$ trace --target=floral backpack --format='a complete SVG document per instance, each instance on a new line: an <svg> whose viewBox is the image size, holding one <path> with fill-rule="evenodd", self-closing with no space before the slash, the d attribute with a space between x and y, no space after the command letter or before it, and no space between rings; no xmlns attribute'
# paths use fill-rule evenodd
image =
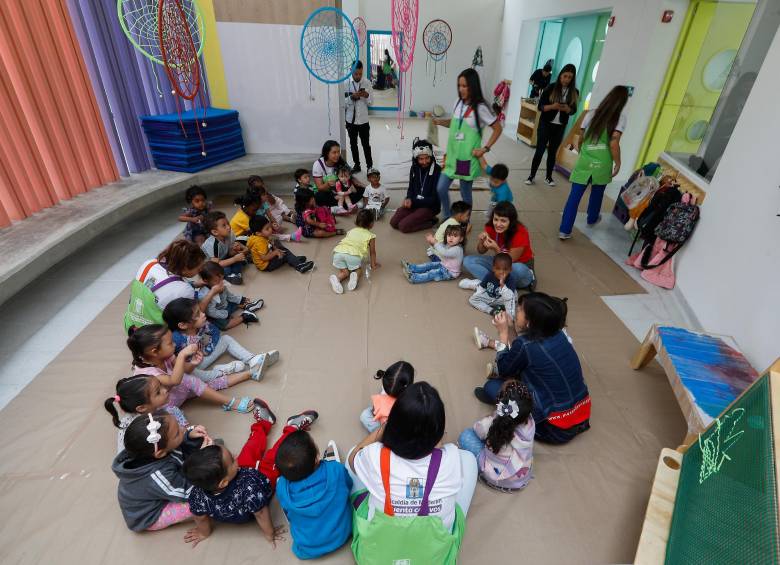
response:
<svg viewBox="0 0 780 565"><path fill-rule="evenodd" d="M693 202L693 198L690 194L686 193L680 202L672 204L667 210L663 219L658 225L655 230L655 236L669 243L682 244L691 236L699 219L699 206Z"/></svg>

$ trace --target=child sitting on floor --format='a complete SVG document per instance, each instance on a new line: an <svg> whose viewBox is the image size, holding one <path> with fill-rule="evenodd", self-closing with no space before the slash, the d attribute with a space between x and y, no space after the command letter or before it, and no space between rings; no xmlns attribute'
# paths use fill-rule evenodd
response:
<svg viewBox="0 0 780 565"><path fill-rule="evenodd" d="M299 190L310 190L316 193L316 186L311 181L311 174L309 170L300 168L296 170L294 174L294 178L296 182L294 189L294 196L297 197Z"/></svg>
<svg viewBox="0 0 780 565"><path fill-rule="evenodd" d="M290 210L282 199L268 192L266 192L262 197L263 202L268 207L266 216L271 220L274 225L274 233L279 234L281 239L285 241L284 236L282 223L287 222L295 224L295 220L294 213ZM288 235L286 240L300 241L300 233L297 233L297 239L296 234Z"/></svg>
<svg viewBox="0 0 780 565"><path fill-rule="evenodd" d="M286 263L302 274L308 272L314 267L314 263L303 256L298 256L282 245L274 240L272 224L264 216L255 216L250 222L250 236L247 242L247 246L251 254L252 260L257 269L263 271L274 271ZM297 233L301 233L300 227Z"/></svg>
<svg viewBox="0 0 780 565"><path fill-rule="evenodd" d="M380 180L381 176L379 171L374 168L370 168L367 172L367 178L370 184L364 191L363 203L365 208L371 210L377 220L384 214L387 205L390 199L386 194L385 188L381 185Z"/></svg>
<svg viewBox="0 0 780 565"><path fill-rule="evenodd" d="M193 185L186 190L185 195L185 200L188 206L179 218L179 222L186 222L184 233L184 238L197 244L202 245L209 234L203 225L206 214L210 212L211 204L207 199L206 191L199 186Z"/></svg>
<svg viewBox="0 0 780 565"><path fill-rule="evenodd" d="M239 238L238 241L244 242L248 236L249 220L259 213L264 214L265 212L261 194L265 192L264 188L262 193L249 190L243 195L236 198L233 202L240 207L230 220L229 225L232 231L234 238Z"/></svg>
<svg viewBox="0 0 780 565"><path fill-rule="evenodd" d="M444 235L446 245L436 241L435 237L429 234L426 237L440 261L435 261L419 264L412 264L402 260L403 272L409 282L415 284L438 281L445 281L454 279L460 276L463 259L463 229L458 225L451 225L446 228Z"/></svg>
<svg viewBox="0 0 780 565"><path fill-rule="evenodd" d="M481 479L490 487L507 492L519 490L525 487L531 478L531 471L533 459L533 444L535 432L535 422L532 416L533 398L527 387L518 381L508 380L499 395L495 413L478 420L474 426L463 431L459 439L459 447L473 453L477 459Z"/></svg>
<svg viewBox="0 0 780 565"><path fill-rule="evenodd" d="M259 323L259 319L255 312L261 308L265 302L261 299L253 300L249 298L235 294L225 286L225 271L218 263L209 261L205 263L200 273L200 277L205 285L198 290L198 300L201 302L211 294L211 298L206 308L206 313L210 321L221 330L228 330L241 324Z"/></svg>
<svg viewBox="0 0 780 565"><path fill-rule="evenodd" d="M203 356L196 344L190 344L176 355L171 331L165 325L148 325L137 329L133 328L126 342L133 356L132 375L142 375L155 378L167 390L159 391L159 396L153 396L154 382L145 383L144 395L150 399L150 409L163 408L174 416L185 426L188 421L179 407L188 399L199 397L213 404L218 404L226 411L250 412L252 405L252 398L242 396L237 405L235 397L229 398L217 391L231 387L250 378L250 372L228 375L214 379L208 385L190 373L202 360ZM142 403L134 405L123 397L127 396L118 383L117 387L120 406L126 412L125 405L132 411L136 411ZM122 404L126 400L130 404Z"/></svg>
<svg viewBox="0 0 780 565"><path fill-rule="evenodd" d="M330 209L326 206L317 206L315 199L314 192L310 190L302 189L296 193L295 211L296 209L296 224L302 231L303 236L309 238L323 238L332 237L336 235L343 235L344 231L336 228L336 221Z"/></svg>
<svg viewBox="0 0 780 565"><path fill-rule="evenodd" d="M277 449L288 435L312 424L317 417L317 412L308 411L290 418L282 435L271 449L266 450L268 433L277 419L264 400L256 399L254 414L255 422L251 427L250 435L237 458L224 447L216 445L209 446L191 454L184 462L183 471L186 477L194 485L189 498L189 505L195 521L196 527L188 531L184 540L194 546L211 535L213 527L212 521L237 524L256 521L267 541L275 548L277 540L284 540L285 527L274 527L269 507L278 475L275 463Z"/></svg>
<svg viewBox="0 0 780 565"><path fill-rule="evenodd" d="M476 279L463 279L459 284L460 288L474 291L468 302L475 308L494 317L500 311L505 311L511 319L515 316L517 294L516 293L516 285L512 276L512 257L507 253L502 252L494 255L492 270L482 280Z"/></svg>
<svg viewBox="0 0 780 565"><path fill-rule="evenodd" d="M446 230L449 226L462 226L464 235L464 245L465 243L465 238L471 230L470 217L472 209L472 205L464 201L455 201L450 208L450 217L440 224L433 236L438 243L445 243L444 235ZM429 245L425 253L430 257L433 262L441 260L436 255L432 245ZM430 233L426 235L426 240L429 240Z"/></svg>
<svg viewBox="0 0 780 565"><path fill-rule="evenodd" d="M341 214L348 214L353 212L358 207L350 200L350 195L355 193L356 190L352 182L352 174L350 168L343 166L338 169L338 180L334 189L334 194L337 200L336 213Z"/></svg>
<svg viewBox="0 0 780 565"><path fill-rule="evenodd" d="M414 368L410 363L403 361L398 361L389 366L386 371L378 370L373 379L382 380L382 389L380 393L371 396L372 406L367 407L360 415L360 421L369 433L373 432L386 422L389 413L397 398L408 386L414 382Z"/></svg>
<svg viewBox="0 0 780 565"><path fill-rule="evenodd" d="M243 285L242 269L246 262L246 247L241 243L237 242L225 214L219 210L206 215L204 225L210 234L201 247L207 258L223 267L225 271L225 279L232 284Z"/></svg>
<svg viewBox="0 0 780 565"><path fill-rule="evenodd" d="M356 227L351 229L341 241L333 250L333 266L339 270L337 274L331 275L329 280L334 293L341 294L345 291L341 283L348 278L347 289L351 291L357 287L361 266L368 257L371 269L376 269L381 266L376 259L376 235L370 231L374 223L374 216L372 211L363 209L359 211L355 220Z"/></svg>
<svg viewBox="0 0 780 565"><path fill-rule="evenodd" d="M288 435L279 446L276 456L276 466L280 476L277 486L277 498L289 522L293 553L300 559L314 559L336 550L348 540L352 532L352 510L349 497L353 482L337 455L333 461L329 455L321 460L315 443L307 431L301 430Z"/></svg>
<svg viewBox="0 0 780 565"><path fill-rule="evenodd" d="M124 449L113 459L112 470L119 479L118 490L119 505L128 528L135 532L160 530L177 523L192 519L188 503L191 485L182 472L182 460L187 455L213 443L203 426L194 426L184 429L174 417L161 411L156 412L138 416L129 424L124 439Z"/></svg>
<svg viewBox="0 0 780 565"><path fill-rule="evenodd" d="M489 185L491 193L491 197L490 202L486 211L486 216L490 217L493 209L498 202L513 202L513 195L507 181L509 170L507 166L501 163L497 163L491 167L487 163L486 159L483 157L479 160L482 166L489 178Z"/></svg>
<svg viewBox="0 0 780 565"><path fill-rule="evenodd" d="M262 380L264 369L274 364L278 360L279 354L275 349L266 353L253 354L240 345L234 338L226 334L223 335L215 325L208 321L206 315L200 310L197 301L180 297L167 304L162 316L172 333L176 355L189 344L196 344L203 357L199 365L193 370L192 374L207 383L227 374L241 375L246 371L252 379L258 381ZM211 370L207 369L227 351L235 360L230 363L216 366Z"/></svg>

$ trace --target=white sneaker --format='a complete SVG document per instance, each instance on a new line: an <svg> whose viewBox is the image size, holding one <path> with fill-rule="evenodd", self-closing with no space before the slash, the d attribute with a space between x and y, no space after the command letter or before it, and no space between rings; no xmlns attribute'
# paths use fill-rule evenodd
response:
<svg viewBox="0 0 780 565"><path fill-rule="evenodd" d="M357 271L352 271L349 276L349 279L347 284L347 288L349 291L353 291L357 287L358 281L358 275Z"/></svg>
<svg viewBox="0 0 780 565"><path fill-rule="evenodd" d="M458 284L459 288L467 290L476 290L479 285L481 281L478 279L462 279Z"/></svg>
<svg viewBox="0 0 780 565"><path fill-rule="evenodd" d="M338 294L343 294L344 290L342 285L336 276L337 275L332 275L328 278L330 283L333 291Z"/></svg>
<svg viewBox="0 0 780 565"><path fill-rule="evenodd" d="M546 180L545 178L545 184L551 187L555 187L556 185L555 181L551 178L547 178Z"/></svg>
<svg viewBox="0 0 780 565"><path fill-rule="evenodd" d="M249 360L249 365L252 379L256 381L262 380L264 370L277 362L279 358L279 350L272 350L266 353L257 354L253 358Z"/></svg>
<svg viewBox="0 0 780 565"><path fill-rule="evenodd" d="M329 440L326 448L323 454L322 461L334 461L340 463L341 461L340 454L337 446L334 440Z"/></svg>
<svg viewBox="0 0 780 565"><path fill-rule="evenodd" d="M559 232L559 239L562 240L567 240L572 238L572 234L571 233L567 234L563 232Z"/></svg>
<svg viewBox="0 0 780 565"><path fill-rule="evenodd" d="M236 360L229 363L214 366L213 369L220 372L224 375L232 374L243 371L245 367L244 363L238 360Z"/></svg>
<svg viewBox="0 0 780 565"><path fill-rule="evenodd" d="M535 184L534 179L530 177L524 181L525 186L526 185L531 185Z"/></svg>

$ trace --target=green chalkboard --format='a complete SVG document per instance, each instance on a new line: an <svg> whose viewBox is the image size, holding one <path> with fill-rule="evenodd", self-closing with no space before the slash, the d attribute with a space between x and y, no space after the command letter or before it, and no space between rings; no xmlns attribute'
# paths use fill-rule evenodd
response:
<svg viewBox="0 0 780 565"><path fill-rule="evenodd" d="M683 457L666 555L666 563L675 565L764 564L779 564L777 491L770 397L770 376L766 374L758 380L708 428L688 450Z"/></svg>

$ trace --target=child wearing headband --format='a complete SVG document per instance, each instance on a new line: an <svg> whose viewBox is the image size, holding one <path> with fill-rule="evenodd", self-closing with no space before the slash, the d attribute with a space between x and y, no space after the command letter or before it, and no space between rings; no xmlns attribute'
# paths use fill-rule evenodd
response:
<svg viewBox="0 0 780 565"><path fill-rule="evenodd" d="M472 427L463 431L459 439L459 447L473 453L477 459L480 479L489 487L505 492L512 492L524 488L530 480L533 457L533 444L535 432L535 421L531 415L533 404L532 395L525 385L515 380L508 380L499 394L495 412L477 421Z"/></svg>
<svg viewBox="0 0 780 565"><path fill-rule="evenodd" d="M162 411L155 412L138 416L128 425L124 438L124 449L113 459L112 470L119 479L118 490L118 500L122 514L129 529L136 532L163 529L173 524L192 519L187 501L192 487L182 472L182 462L187 455L214 443L203 426L192 426L185 428L178 423L174 417Z"/></svg>

